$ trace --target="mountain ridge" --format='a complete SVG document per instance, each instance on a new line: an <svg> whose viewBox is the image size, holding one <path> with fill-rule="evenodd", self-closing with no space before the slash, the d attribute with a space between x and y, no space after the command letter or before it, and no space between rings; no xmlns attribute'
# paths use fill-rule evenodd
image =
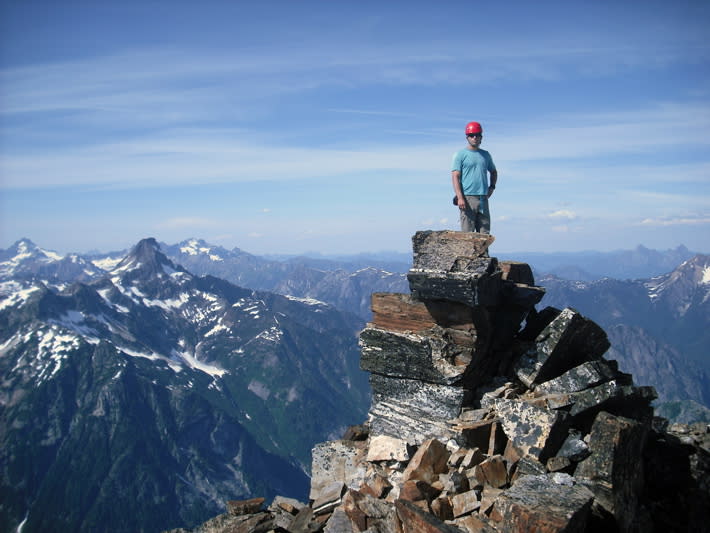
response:
<svg viewBox="0 0 710 533"><path fill-rule="evenodd" d="M154 531L169 524L194 524L221 510L223 494L282 493L302 497L307 488L310 445L342 431L348 420L360 420L367 407L366 376L358 369L356 333L363 323L324 304L242 288L212 276L197 277L170 261L152 238L140 241L113 270L89 282L63 283L38 280L37 275L2 282L3 299L0 303L0 371L6 377L0 386L0 530L11 530L24 520L23 531Z"/></svg>
<svg viewBox="0 0 710 533"><path fill-rule="evenodd" d="M538 275L553 274L566 279L575 279L586 281L608 277L624 280L646 278L668 273L684 261L696 255L708 255L704 252L692 251L682 244L674 248L663 250L652 249L639 244L635 248L609 251L541 252L526 251L497 253L499 259L527 262ZM411 264L411 256L403 252L361 252L348 255L339 254L335 255L315 253L281 255L275 254L252 254L237 247L230 250L221 246L209 243L203 239L192 237L171 245L161 243L164 250L184 248L184 253L196 256L212 249L215 262L225 257L243 256L255 262L292 263L331 270L342 268L353 271L366 266L372 266L384 270L405 273ZM60 257L74 256L91 260L98 268L106 258L124 257L128 250L61 254L49 252ZM35 246L30 239L23 238L11 245L8 251L21 242L27 242ZM566 272L581 273L582 277L571 278L562 274ZM2 254L6 250L0 250L0 262L4 259Z"/></svg>

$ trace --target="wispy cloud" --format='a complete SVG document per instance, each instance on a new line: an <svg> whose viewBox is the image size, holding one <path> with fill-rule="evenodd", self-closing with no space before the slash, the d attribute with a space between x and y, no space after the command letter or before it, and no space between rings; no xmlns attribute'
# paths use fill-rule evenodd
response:
<svg viewBox="0 0 710 533"><path fill-rule="evenodd" d="M643 226L656 226L660 227L677 226L689 226L706 225L710 224L710 216L700 216L696 217L682 217L672 218L668 217L662 218L648 218L641 220L639 224Z"/></svg>
<svg viewBox="0 0 710 533"><path fill-rule="evenodd" d="M497 153L505 153L505 160L510 162L542 160L553 158L577 158L588 159L596 164L615 155L653 153L673 147L710 147L710 137L702 132L710 130L710 105L706 102L665 102L624 111L601 110L593 115L578 113L544 117L543 124L537 116L534 125L518 124L517 131L510 131L504 136L493 132ZM659 157L661 164L672 161Z"/></svg>
<svg viewBox="0 0 710 533"><path fill-rule="evenodd" d="M455 39L439 42L414 42L400 43L382 42L325 48L319 41L290 46L286 55L281 47L265 46L233 50L228 53L208 50L159 47L126 50L112 55L0 70L0 83L3 87L3 114L51 111L75 112L88 110L107 113L132 110L151 111L150 116L169 110L190 115L225 104L238 104L227 109L234 113L242 103L256 103L276 95L313 90L320 87L360 87L374 85L399 85L416 86L441 85L476 86L498 80L547 80L590 75L603 67L606 76L610 68L648 67L648 57L672 57L676 62L688 57L687 49L660 45L656 55L645 45L560 47L558 42L540 43L533 48L524 40L500 43L473 57L458 51L471 43ZM389 110L331 107L330 112L387 115ZM695 52L707 56L709 48Z"/></svg>
<svg viewBox="0 0 710 533"><path fill-rule="evenodd" d="M552 219L559 219L574 220L578 218L577 214L570 210L562 209L564 210L559 210L549 213L547 216Z"/></svg>
<svg viewBox="0 0 710 533"><path fill-rule="evenodd" d="M136 187L281 179L304 179L336 174L380 171L446 174L454 147L448 143L421 142L412 146L410 137L380 141L374 137L345 149L310 146L281 146L261 133L238 128L197 128L191 127L142 132L125 140L67 147L45 148L40 159L34 150L27 153L8 151L0 161L3 178L0 187L7 188L70 185ZM696 104L662 106L664 123L678 129L672 139L649 134L649 122L659 115L659 107L653 107L622 115L616 123L610 115L605 125L588 124L573 117L558 117L556 127L541 130L531 137L525 124L520 125L520 132L494 137L491 149L503 177L509 187L560 183L600 190L634 190L634 183L641 185L640 194L652 183L667 183L669 178L706 184L710 163L705 159L678 164L671 158L662 158L653 166L608 159L613 155L667 153L668 145L706 146L710 139L704 132L710 130L710 110ZM568 164L577 158L585 164Z"/></svg>

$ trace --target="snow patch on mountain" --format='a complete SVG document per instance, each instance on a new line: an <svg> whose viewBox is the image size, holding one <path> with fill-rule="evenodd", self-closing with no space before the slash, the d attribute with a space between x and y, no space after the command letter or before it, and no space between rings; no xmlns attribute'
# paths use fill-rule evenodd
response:
<svg viewBox="0 0 710 533"><path fill-rule="evenodd" d="M197 360L194 355L187 351L181 352L173 349L172 355L181 359L187 363L192 368L216 377L222 377L227 371L217 366L208 364Z"/></svg>
<svg viewBox="0 0 710 533"><path fill-rule="evenodd" d="M649 297L652 301L657 299L662 293L667 281L665 276L659 276L653 278L644 284L647 290L647 292Z"/></svg>
<svg viewBox="0 0 710 533"><path fill-rule="evenodd" d="M145 305L149 307L159 307L165 310L178 309L182 307L186 303L190 300L190 294L186 293L181 293L177 298L167 299L150 299L143 297L141 302Z"/></svg>
<svg viewBox="0 0 710 533"><path fill-rule="evenodd" d="M104 300L106 304L120 312L125 314L129 313L129 309L121 305L111 301L109 297L111 291L110 287L106 289L100 289L96 291L99 296Z"/></svg>
<svg viewBox="0 0 710 533"><path fill-rule="evenodd" d="M188 255L195 256L202 254L207 256L210 260L218 262L223 260L223 258L216 254L212 253L212 248L202 245L198 240L194 239L188 241L182 246L179 248L180 252Z"/></svg>
<svg viewBox="0 0 710 533"><path fill-rule="evenodd" d="M99 259L95 259L91 261L92 264L104 271L111 271L119 265L124 257L106 257Z"/></svg>
<svg viewBox="0 0 710 533"><path fill-rule="evenodd" d="M254 393L256 396L265 401L270 397L271 392L267 386L257 380L252 380L248 385L248 390Z"/></svg>
<svg viewBox="0 0 710 533"><path fill-rule="evenodd" d="M229 328L222 323L222 319L220 318L219 322L211 329L206 333L204 335L205 337L209 337L217 334L223 331L228 332L230 331L230 328Z"/></svg>
<svg viewBox="0 0 710 533"><path fill-rule="evenodd" d="M138 261L132 260L131 261L127 261L123 264L115 268L112 272L117 274L120 273L125 273L133 270L137 270L142 267L142 263Z"/></svg>
<svg viewBox="0 0 710 533"><path fill-rule="evenodd" d="M283 331L276 326L273 326L267 330L263 331L256 336L255 339L262 339L271 342L279 342L283 335Z"/></svg>
<svg viewBox="0 0 710 533"><path fill-rule="evenodd" d="M38 385L51 378L61 369L63 363L80 345L80 339L75 335L68 333L57 324L38 329L24 336L21 342L28 343L33 342L33 337L37 343L36 354L28 359L19 358L11 372L19 371L28 367L32 369ZM3 351L8 343L16 345L19 341L11 339L3 345Z"/></svg>
<svg viewBox="0 0 710 533"><path fill-rule="evenodd" d="M118 346L119 350L127 355L132 357L145 358L154 361L163 361L176 373L182 372L183 367L180 363L169 358L151 351L152 352L143 352L135 350L125 346Z"/></svg>
<svg viewBox="0 0 710 533"><path fill-rule="evenodd" d="M32 286L28 288L23 288L21 284L13 281L0 283L0 297L7 296L2 300L0 300L0 310L24 304L34 294L42 289L38 286Z"/></svg>
<svg viewBox="0 0 710 533"><path fill-rule="evenodd" d="M75 332L80 335L83 339L91 344L98 344L100 341L100 334L93 328L86 324L86 320L84 314L79 311L73 310L69 310L60 316L55 320L50 320L49 324L55 324L64 328Z"/></svg>
<svg viewBox="0 0 710 533"><path fill-rule="evenodd" d="M289 300L298 302L303 303L307 305L320 307L324 307L328 305L324 302L316 299L310 298L304 298L287 295L285 297ZM319 310L315 310L318 312Z"/></svg>
<svg viewBox="0 0 710 533"><path fill-rule="evenodd" d="M239 308L246 313L252 316L253 319L259 319L261 313L265 308L265 303L261 300L256 301L249 299L243 298L233 304L232 307ZM250 304L246 308L244 304Z"/></svg>

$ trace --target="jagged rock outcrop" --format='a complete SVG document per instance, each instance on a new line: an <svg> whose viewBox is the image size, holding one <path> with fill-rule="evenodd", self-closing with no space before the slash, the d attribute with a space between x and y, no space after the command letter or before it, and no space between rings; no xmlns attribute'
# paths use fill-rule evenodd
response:
<svg viewBox="0 0 710 533"><path fill-rule="evenodd" d="M328 532L332 533L483 532L705 531L710 523L709 453L707 427L665 429L653 415L654 388L634 385L632 377L619 371L615 362L602 358L610 344L603 329L571 308L535 310L545 291L535 285L529 266L518 263L501 263L487 254L493 236L446 231L417 233L413 238L414 262L408 277L412 295L373 294L373 319L361 333L361 367L369 372L373 395L367 423L350 431L347 438L314 447L310 503L285 505L276 499L266 511L226 515L230 528L193 530L201 532Z"/></svg>

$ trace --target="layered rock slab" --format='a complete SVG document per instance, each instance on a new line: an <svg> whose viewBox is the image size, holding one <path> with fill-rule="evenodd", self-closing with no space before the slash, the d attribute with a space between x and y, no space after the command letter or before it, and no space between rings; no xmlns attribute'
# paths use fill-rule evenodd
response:
<svg viewBox="0 0 710 533"><path fill-rule="evenodd" d="M569 482L559 482L551 475L540 475L538 476L525 476L516 481L511 488L504 492L496 499L491 517L493 521L501 524L503 531L514 533L528 533L533 531L548 533L583 533L587 531L588 519L595 495L585 487Z"/></svg>
<svg viewBox="0 0 710 533"><path fill-rule="evenodd" d="M463 303L472 307L479 305L497 305L502 273L497 267L497 259L487 257L487 250L495 237L480 234L448 231L433 232L426 231L416 233L412 239L414 252L413 265L407 275L413 297L420 300L444 300Z"/></svg>
<svg viewBox="0 0 710 533"><path fill-rule="evenodd" d="M573 308L565 308L539 333L530 347L519 359L515 366L516 375L526 386L531 387L538 383L558 377L573 368L587 361L600 359L610 346L606 333L594 322L584 317Z"/></svg>
<svg viewBox="0 0 710 533"><path fill-rule="evenodd" d="M602 411L596 418L590 432L589 442L590 456L579 464L575 473L578 478L582 479L594 494L596 504L614 516L623 531L636 531L638 526L648 521L645 512L640 509L639 502L644 482L643 453L649 431L648 426L633 420L613 415Z"/></svg>
<svg viewBox="0 0 710 533"><path fill-rule="evenodd" d="M401 379L371 374L370 383L372 390L372 404L369 414L369 422L372 435L387 435L405 440L412 444L420 444L433 436L452 438L454 434L449 421L457 417L464 402L466 391L460 387L422 382L414 379Z"/></svg>

